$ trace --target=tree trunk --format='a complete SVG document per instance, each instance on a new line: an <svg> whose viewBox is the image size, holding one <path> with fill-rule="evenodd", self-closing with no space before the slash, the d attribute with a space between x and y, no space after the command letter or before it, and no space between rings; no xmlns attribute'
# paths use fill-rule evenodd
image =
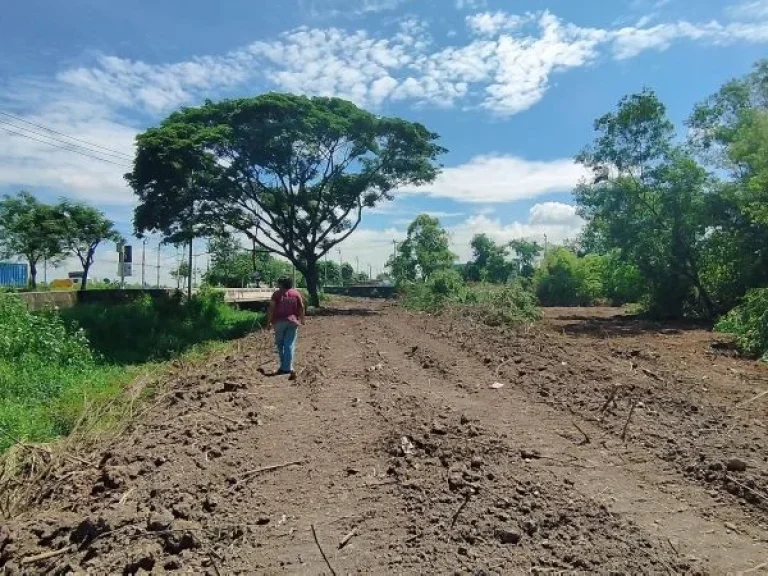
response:
<svg viewBox="0 0 768 576"><path fill-rule="evenodd" d="M89 271L90 267L90 263L86 263L88 264L83 265L83 275L81 279L80 291L85 291L86 289L88 278Z"/></svg>
<svg viewBox="0 0 768 576"><path fill-rule="evenodd" d="M319 270L317 264L317 260L313 260L309 259L307 263L306 271L300 270L304 275L307 285L307 289L309 293L309 304L314 307L319 307L320 303L319 294Z"/></svg>
<svg viewBox="0 0 768 576"><path fill-rule="evenodd" d="M37 275L37 269L36 262L29 260L30 272L30 285L32 289L37 289L37 283L36 279Z"/></svg>

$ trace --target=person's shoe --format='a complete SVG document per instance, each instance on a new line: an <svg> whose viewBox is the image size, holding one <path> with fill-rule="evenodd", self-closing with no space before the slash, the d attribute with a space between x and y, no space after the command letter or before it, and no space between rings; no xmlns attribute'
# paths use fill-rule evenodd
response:
<svg viewBox="0 0 768 576"><path fill-rule="evenodd" d="M289 380L294 381L297 379L297 375L296 371L292 370L288 373L290 374L289 379Z"/></svg>

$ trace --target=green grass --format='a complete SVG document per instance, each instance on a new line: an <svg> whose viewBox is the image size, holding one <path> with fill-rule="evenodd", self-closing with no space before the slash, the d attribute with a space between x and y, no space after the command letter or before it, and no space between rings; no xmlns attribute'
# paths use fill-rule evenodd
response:
<svg viewBox="0 0 768 576"><path fill-rule="evenodd" d="M154 301L147 299L110 307L91 305L76 307L59 314L50 312L39 314L30 313L18 297L0 294L0 454L19 441L42 442L69 433L87 410L91 410L119 397L129 383L162 367L158 362L212 348L218 342L242 336L263 322L263 314L236 311L225 304L220 295L204 293L188 302L173 298Z"/></svg>

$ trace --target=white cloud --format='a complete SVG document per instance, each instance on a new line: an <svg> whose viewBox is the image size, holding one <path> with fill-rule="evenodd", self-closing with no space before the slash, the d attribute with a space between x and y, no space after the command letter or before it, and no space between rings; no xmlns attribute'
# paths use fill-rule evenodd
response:
<svg viewBox="0 0 768 576"><path fill-rule="evenodd" d="M465 17L467 25L474 33L485 36L494 36L502 31L515 30L530 19L530 15L524 16L499 11L480 13Z"/></svg>
<svg viewBox="0 0 768 576"><path fill-rule="evenodd" d="M455 5L458 10L476 10L484 8L487 4L487 0L455 0Z"/></svg>
<svg viewBox="0 0 768 576"><path fill-rule="evenodd" d="M730 17L736 19L750 20L751 19L764 19L768 18L768 0L746 0L746 1L735 4L726 8L726 14Z"/></svg>
<svg viewBox="0 0 768 576"><path fill-rule="evenodd" d="M409 193L424 194L432 197L449 198L457 201L475 203L501 203L533 198L549 193L570 191L586 173L584 168L567 159L548 161L531 161L512 156L494 155L478 156L459 166L445 168L434 182L425 186L408 188L402 191Z"/></svg>

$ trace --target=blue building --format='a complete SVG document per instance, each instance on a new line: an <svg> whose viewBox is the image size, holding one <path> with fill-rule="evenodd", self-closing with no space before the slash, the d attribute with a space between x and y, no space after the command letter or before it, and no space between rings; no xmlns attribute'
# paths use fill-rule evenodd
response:
<svg viewBox="0 0 768 576"><path fill-rule="evenodd" d="M0 287L13 288L22 288L27 286L28 280L28 266L24 263L18 263L0 262Z"/></svg>

